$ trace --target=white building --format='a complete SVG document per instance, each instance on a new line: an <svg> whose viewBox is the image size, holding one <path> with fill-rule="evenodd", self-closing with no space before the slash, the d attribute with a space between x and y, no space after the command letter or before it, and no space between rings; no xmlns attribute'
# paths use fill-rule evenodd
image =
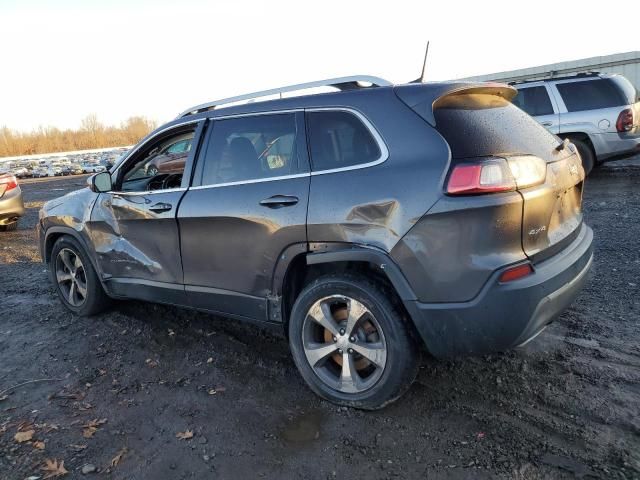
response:
<svg viewBox="0 0 640 480"><path fill-rule="evenodd" d="M640 51L622 53L563 62L516 70L495 73L464 78L459 80L512 82L527 80L536 80L571 75L583 72L617 73L625 76L636 88L640 93Z"/></svg>

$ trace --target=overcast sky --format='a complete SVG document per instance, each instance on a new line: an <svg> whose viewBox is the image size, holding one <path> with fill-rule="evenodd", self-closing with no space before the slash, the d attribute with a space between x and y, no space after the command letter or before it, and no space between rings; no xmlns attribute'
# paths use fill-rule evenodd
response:
<svg viewBox="0 0 640 480"><path fill-rule="evenodd" d="M132 115L143 115L164 123L189 106L214 99L283 85L353 74L375 74L399 84L419 76L426 40L431 40L427 76L432 80L447 79L640 49L640 38L621 15L622 5L629 7L629 22L635 12L630 3L602 4L598 9L586 8L584 1L494 1L488 2L430 1L298 1L106 0L0 0L0 43L2 50L0 77L0 125L26 131L41 125L77 128L82 117L93 112L106 124L115 124Z"/></svg>

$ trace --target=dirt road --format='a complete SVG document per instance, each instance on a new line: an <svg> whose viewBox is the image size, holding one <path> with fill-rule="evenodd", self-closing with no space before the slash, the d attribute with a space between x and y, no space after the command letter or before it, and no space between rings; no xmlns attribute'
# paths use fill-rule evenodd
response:
<svg viewBox="0 0 640 480"><path fill-rule="evenodd" d="M23 182L27 213L17 232L0 233L0 391L25 381L45 379L0 394L0 479L20 479L49 473L41 469L46 459L64 461L65 478L99 477L116 479L257 478L523 478L640 478L640 168L600 168L587 181L584 205L587 221L595 230L596 258L589 283L573 306L542 335L522 349L500 355L444 361L426 360L416 383L404 398L382 411L369 413L336 407L318 399L304 385L289 356L285 339L279 333L196 312L137 302L120 303L108 313L92 318L77 318L65 310L55 296L37 252L33 228L42 202L85 185L82 177Z"/></svg>

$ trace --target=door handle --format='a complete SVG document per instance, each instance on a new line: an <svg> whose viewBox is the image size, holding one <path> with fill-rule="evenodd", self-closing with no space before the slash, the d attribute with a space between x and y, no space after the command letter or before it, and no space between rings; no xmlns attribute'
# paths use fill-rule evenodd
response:
<svg viewBox="0 0 640 480"><path fill-rule="evenodd" d="M260 205L265 206L269 208L280 208L286 206L291 206L297 204L299 200L296 196L279 195L275 195L261 201L260 200Z"/></svg>
<svg viewBox="0 0 640 480"><path fill-rule="evenodd" d="M546 122L542 122L541 125L546 127L554 125L552 121L544 121Z"/></svg>
<svg viewBox="0 0 640 480"><path fill-rule="evenodd" d="M149 208L150 211L158 213L169 211L172 209L172 205L167 203L160 202L150 207Z"/></svg>

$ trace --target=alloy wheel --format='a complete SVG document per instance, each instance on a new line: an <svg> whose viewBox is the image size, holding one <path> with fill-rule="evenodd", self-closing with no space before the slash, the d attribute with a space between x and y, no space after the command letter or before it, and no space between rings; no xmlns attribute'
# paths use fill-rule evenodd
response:
<svg viewBox="0 0 640 480"><path fill-rule="evenodd" d="M387 359L387 347L385 337L379 324L372 312L358 300L342 295L332 295L316 301L308 311L303 323L302 340L305 356L314 373L329 387L343 393L360 393L374 386L382 375Z"/></svg>
<svg viewBox="0 0 640 480"><path fill-rule="evenodd" d="M75 307L79 307L85 302L87 295L87 286L86 273L81 258L73 250L66 248L62 248L59 252L56 258L55 267L56 280L58 284L60 291L68 303Z"/></svg>

